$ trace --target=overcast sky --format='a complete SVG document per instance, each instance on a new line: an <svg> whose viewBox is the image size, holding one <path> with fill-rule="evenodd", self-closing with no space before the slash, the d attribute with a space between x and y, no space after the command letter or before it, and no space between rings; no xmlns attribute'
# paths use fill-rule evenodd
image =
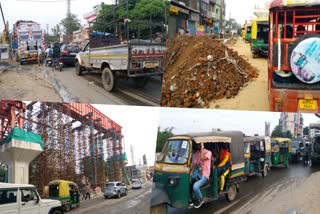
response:
<svg viewBox="0 0 320 214"><path fill-rule="evenodd" d="M259 7L263 8L266 2L270 2L272 0L226 0L226 17L229 18L231 14L231 18L234 18L238 23L243 24L244 24L246 20L249 21L251 17L255 17L254 14L253 15L255 5L259 6Z"/></svg>
<svg viewBox="0 0 320 214"><path fill-rule="evenodd" d="M5 19L9 21L9 26L11 30L14 23L19 20L32 20L41 24L44 30L46 28L46 24L49 24L49 32L52 27L59 23L60 21L66 17L67 9L67 5L66 0L0 0L5 17ZM93 10L93 7L102 2L105 2L105 4L109 4L115 2L112 0L71 0L71 13L76 14L80 20L80 21L84 22L83 15ZM1 20L0 29L2 33L4 27L2 19Z"/></svg>
<svg viewBox="0 0 320 214"><path fill-rule="evenodd" d="M148 165L153 165L155 156L156 141L157 137L157 133L159 114L159 107L138 107L134 106L112 105L92 105L96 108L121 126L122 126L122 133L124 137L123 140L125 144L125 150L127 154L129 165L133 164L131 160L130 146L132 143L134 150L135 164L139 164L139 157L142 161L142 155L146 153Z"/></svg>
<svg viewBox="0 0 320 214"><path fill-rule="evenodd" d="M271 132L278 123L280 117L280 113L268 112L240 111L221 110L201 109L190 109L168 108L161 108L160 111L159 122L159 126L163 129L167 127L174 127L173 134L183 134L191 132L201 132L212 131L213 128L219 128L223 130L237 130L241 131L247 135L252 135L256 134L263 135L265 134L265 122L271 122ZM314 114L303 114L304 122L304 126L308 126L310 123L320 121Z"/></svg>

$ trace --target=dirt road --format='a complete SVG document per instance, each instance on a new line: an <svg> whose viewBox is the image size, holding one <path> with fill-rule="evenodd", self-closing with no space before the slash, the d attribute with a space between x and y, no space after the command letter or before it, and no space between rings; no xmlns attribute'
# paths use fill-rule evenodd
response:
<svg viewBox="0 0 320 214"><path fill-rule="evenodd" d="M210 103L210 108L227 109L248 110L265 111L269 111L268 90L267 82L268 78L267 63L267 58L257 58L253 59L250 49L250 44L246 43L240 38L235 45L229 47L238 52L238 54L249 61L251 65L257 68L259 72L259 77L255 81L251 82L245 87L241 89L238 95L233 98L229 99L224 98L224 99L217 100Z"/></svg>
<svg viewBox="0 0 320 214"><path fill-rule="evenodd" d="M57 71L45 66L40 66L33 64L20 65L14 62L10 62L8 65L0 65L0 99L10 99L31 101L54 102L74 102L87 103L104 104L154 106L159 106L160 100L161 81L160 78L151 78L145 88L137 88L131 83L134 81L119 81L119 85L118 90L110 93L103 89L101 81L101 74L86 73L81 76L77 76L74 71L74 67L65 67L62 72Z"/></svg>

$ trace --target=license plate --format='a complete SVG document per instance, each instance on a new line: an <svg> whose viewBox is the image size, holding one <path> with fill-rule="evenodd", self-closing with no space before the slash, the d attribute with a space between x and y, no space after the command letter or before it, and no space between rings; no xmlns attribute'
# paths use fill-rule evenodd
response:
<svg viewBox="0 0 320 214"><path fill-rule="evenodd" d="M316 110L317 108L317 100L311 100L299 99L299 108L301 109L312 110Z"/></svg>
<svg viewBox="0 0 320 214"><path fill-rule="evenodd" d="M143 65L144 67L150 69L150 68L154 68L158 66L159 68L159 62L144 62Z"/></svg>

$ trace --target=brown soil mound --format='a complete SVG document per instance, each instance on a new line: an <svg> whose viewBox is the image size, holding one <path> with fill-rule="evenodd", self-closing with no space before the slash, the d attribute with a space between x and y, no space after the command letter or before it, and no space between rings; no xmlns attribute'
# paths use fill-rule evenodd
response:
<svg viewBox="0 0 320 214"><path fill-rule="evenodd" d="M167 42L167 51L164 64L166 69L163 77L161 106L180 107L206 107L210 101L226 97L230 98L238 94L239 89L258 76L256 69L252 67L249 63L238 55L238 53L230 49L219 41L214 40L207 36L195 36L179 35ZM208 55L212 55L212 59L208 60Z"/></svg>

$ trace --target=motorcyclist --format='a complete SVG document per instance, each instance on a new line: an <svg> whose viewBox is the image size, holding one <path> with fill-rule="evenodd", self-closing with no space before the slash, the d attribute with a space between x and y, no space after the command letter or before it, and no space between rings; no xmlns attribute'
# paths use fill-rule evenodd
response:
<svg viewBox="0 0 320 214"><path fill-rule="evenodd" d="M50 45L49 45L47 49L45 50L46 60L46 65L48 62L48 58L52 58L53 54L53 51Z"/></svg>
<svg viewBox="0 0 320 214"><path fill-rule="evenodd" d="M304 159L305 164L309 164L310 159L311 155L311 147L309 142L308 142L304 145L306 146L305 149L305 161Z"/></svg>
<svg viewBox="0 0 320 214"><path fill-rule="evenodd" d="M59 59L60 55L60 47L59 43L55 43L53 49L53 59L52 68L56 67L55 66L55 62L56 64L58 59Z"/></svg>

